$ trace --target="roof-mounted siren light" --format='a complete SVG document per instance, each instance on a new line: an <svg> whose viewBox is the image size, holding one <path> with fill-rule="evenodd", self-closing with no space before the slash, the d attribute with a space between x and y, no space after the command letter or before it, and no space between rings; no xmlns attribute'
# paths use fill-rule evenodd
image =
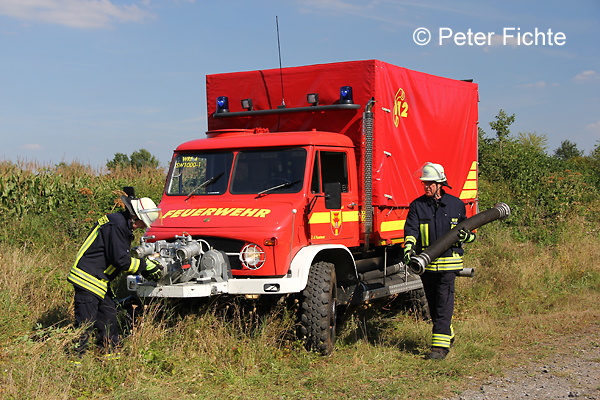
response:
<svg viewBox="0 0 600 400"><path fill-rule="evenodd" d="M319 102L319 97L318 93L309 93L311 94L307 94L307 102L311 104L311 106L318 106Z"/></svg>
<svg viewBox="0 0 600 400"><path fill-rule="evenodd" d="M249 111L253 111L253 103L251 98L247 98L249 99L245 99L241 100L241 104L242 108Z"/></svg>
<svg viewBox="0 0 600 400"><path fill-rule="evenodd" d="M353 99L353 94L352 87L350 86L344 86L340 88L340 98L339 103L342 104L354 104Z"/></svg>
<svg viewBox="0 0 600 400"><path fill-rule="evenodd" d="M229 104L228 97L224 96L220 96L218 97L217 98L217 108L216 113L225 113L229 112Z"/></svg>

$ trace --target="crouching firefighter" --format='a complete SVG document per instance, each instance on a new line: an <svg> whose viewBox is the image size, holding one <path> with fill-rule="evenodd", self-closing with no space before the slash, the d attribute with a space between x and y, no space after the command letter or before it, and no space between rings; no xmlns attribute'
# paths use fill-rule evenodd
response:
<svg viewBox="0 0 600 400"><path fill-rule="evenodd" d="M123 191L127 194L120 197L127 210L106 215L98 220L78 252L67 279L75 288L74 307L76 327L88 326L80 339L77 353L80 358L86 350L91 332L96 329L97 345L109 355L119 344L119 329L116 310L112 292L109 283L122 272L135 275L140 274L151 281L158 281L161 277L162 271L157 261L138 259L130 257L130 249L134 230L148 227L157 219L160 210L150 198L136 198L132 187L125 187Z"/></svg>
<svg viewBox="0 0 600 400"><path fill-rule="evenodd" d="M466 210L464 202L458 198L447 193L443 190L444 186L452 188L448 185L444 169L441 165L428 162L424 164L420 171L420 179L424 189L424 195L414 200L410 205L404 229L405 235L404 262L408 265L412 256L421 252L466 218ZM449 248L439 257L426 266L425 271L421 277L429 308L433 325L432 346L427 358L434 359L444 359L447 355L454 340L454 333L452 322L456 273L463 269L463 253L462 244L473 242L476 237L475 233L465 230L460 230L459 241Z"/></svg>

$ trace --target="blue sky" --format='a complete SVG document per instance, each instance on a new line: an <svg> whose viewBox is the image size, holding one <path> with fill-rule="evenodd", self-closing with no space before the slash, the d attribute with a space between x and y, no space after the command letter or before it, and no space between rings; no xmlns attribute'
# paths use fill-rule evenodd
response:
<svg viewBox="0 0 600 400"><path fill-rule="evenodd" d="M550 154L567 138L587 154L600 139L600 0L441 1L367 0L238 1L148 0L0 0L0 158L52 163L77 161L101 167L118 152L129 154L144 147L166 164L179 143L204 136L207 129L205 75L214 73L277 68L279 63L275 17L279 23L283 67L352 60L377 59L407 68L455 79L472 79L480 85L479 122L490 137L489 123L501 109L517 116L510 132L533 132L547 136ZM428 28L432 38L427 45L418 45L412 37L418 28ZM439 42L440 30L445 36L452 30L452 36ZM539 42L528 45L536 36Z"/></svg>

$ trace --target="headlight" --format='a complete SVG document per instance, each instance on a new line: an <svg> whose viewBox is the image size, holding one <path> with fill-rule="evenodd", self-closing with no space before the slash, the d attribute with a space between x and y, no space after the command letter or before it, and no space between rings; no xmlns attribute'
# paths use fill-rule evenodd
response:
<svg viewBox="0 0 600 400"><path fill-rule="evenodd" d="M265 260L265 253L261 247L256 244L247 244L241 251L240 256L240 260L244 267L253 270L259 269L264 264Z"/></svg>

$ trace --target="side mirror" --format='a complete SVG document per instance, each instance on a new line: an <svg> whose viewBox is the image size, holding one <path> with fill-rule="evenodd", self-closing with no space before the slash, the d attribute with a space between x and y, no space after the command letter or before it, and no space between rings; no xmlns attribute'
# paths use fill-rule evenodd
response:
<svg viewBox="0 0 600 400"><path fill-rule="evenodd" d="M341 182L334 182L332 183L327 183L324 185L325 203L325 209L333 209L337 210L341 209L342 205L341 190Z"/></svg>

